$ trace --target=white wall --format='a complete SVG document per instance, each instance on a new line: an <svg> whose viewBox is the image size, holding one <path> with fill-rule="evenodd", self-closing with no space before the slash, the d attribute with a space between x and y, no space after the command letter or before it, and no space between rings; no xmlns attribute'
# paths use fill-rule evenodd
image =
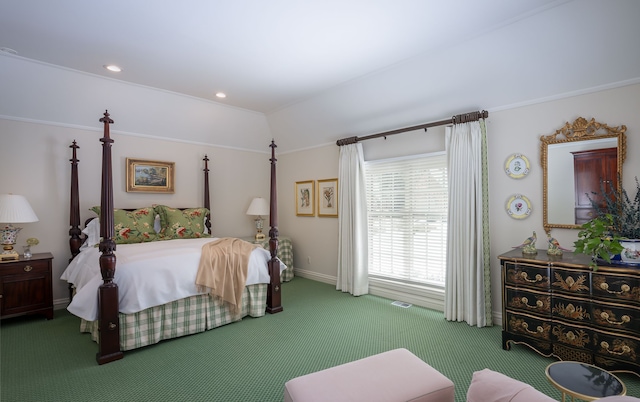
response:
<svg viewBox="0 0 640 402"><path fill-rule="evenodd" d="M635 194L634 176L640 176L640 158L637 154L640 145L640 84L514 108L491 111L487 123L488 131L492 297L494 316L500 316L501 302L500 265L497 257L530 236L535 229L538 235L537 248L546 249L546 240L542 224L542 172L540 164L540 137L554 132L567 122L572 123L577 117L594 118L599 122L614 126L623 124L627 126L627 156L624 166L623 185ZM295 181L337 177L338 146L332 144L325 147L311 149L281 156L279 167L279 187L281 211L281 232L286 232L294 239L295 267L305 270L304 274L325 281L335 280L337 269L337 223L335 219L312 217L296 217L293 201L293 190ZM443 129L434 128L425 133L410 133L363 142L366 158L380 158L443 149ZM532 204L532 213L527 219L518 220L509 217L506 212L506 203L509 197L517 193L527 196ZM514 153L523 153L531 161L531 172L523 179L513 179L504 172L505 162ZM552 234L565 247L572 249L578 230L553 229Z"/></svg>
<svg viewBox="0 0 640 402"><path fill-rule="evenodd" d="M112 150L114 197L114 206L123 208L138 207L159 203L177 207L203 206L203 158L206 153L209 157L212 228L213 236L250 236L256 231L252 218L245 214L252 197L259 196L269 198L269 164L266 145L264 153L243 151L206 145L145 138L111 133L114 140ZM69 216L71 143L75 139L78 144L80 205L81 223L94 214L87 209L100 203L101 169L101 131L67 128L56 125L30 123L0 118L0 130L3 145L0 149L0 169L3 173L1 192L25 195L39 218L39 222L16 225L23 227L17 239L20 247L28 237L37 237L40 241L34 252L50 251L54 254L53 271L54 301L62 305L67 296L66 283L58 280L70 258L68 242ZM175 194L126 193L126 157L175 162ZM117 127L119 116L113 115L115 122L112 126ZM100 115L100 110L94 113L96 123Z"/></svg>
<svg viewBox="0 0 640 402"><path fill-rule="evenodd" d="M283 154L278 157L278 189L279 223L280 233L291 238L294 246L294 268L304 271L305 276L318 280L335 283L337 266L338 226L338 218L328 217L296 217L294 188L297 181L315 180L316 209L317 207L317 180L338 178L338 165L339 149L335 144L292 153Z"/></svg>

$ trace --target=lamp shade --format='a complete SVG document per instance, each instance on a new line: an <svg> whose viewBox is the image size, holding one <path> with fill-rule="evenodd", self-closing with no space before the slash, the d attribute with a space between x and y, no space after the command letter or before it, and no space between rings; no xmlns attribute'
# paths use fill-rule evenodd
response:
<svg viewBox="0 0 640 402"><path fill-rule="evenodd" d="M255 197L252 201L246 213L247 215L264 216L269 215L270 211L269 210L269 204L265 199L260 197Z"/></svg>
<svg viewBox="0 0 640 402"><path fill-rule="evenodd" d="M11 194L0 194L0 223L22 223L37 222L38 218L27 200L24 196Z"/></svg>

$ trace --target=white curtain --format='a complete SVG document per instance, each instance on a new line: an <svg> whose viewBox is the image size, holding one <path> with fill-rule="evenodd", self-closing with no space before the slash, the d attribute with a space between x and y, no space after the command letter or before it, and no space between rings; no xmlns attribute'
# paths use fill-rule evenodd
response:
<svg viewBox="0 0 640 402"><path fill-rule="evenodd" d="M339 228L338 241L338 268L337 289L350 293L355 296L363 295L368 293L368 242L367 209L365 191L364 158L361 143L340 146L338 193Z"/></svg>
<svg viewBox="0 0 640 402"><path fill-rule="evenodd" d="M486 138L486 127L483 120L446 127L446 146L448 158L449 196L447 253L447 266L445 286L445 319L452 321L464 321L471 325L480 327L492 325L491 314L489 244L488 219L488 194Z"/></svg>

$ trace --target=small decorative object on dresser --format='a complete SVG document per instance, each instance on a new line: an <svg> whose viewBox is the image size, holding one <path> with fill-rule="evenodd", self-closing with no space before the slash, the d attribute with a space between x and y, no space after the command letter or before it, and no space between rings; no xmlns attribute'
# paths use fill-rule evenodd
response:
<svg viewBox="0 0 640 402"><path fill-rule="evenodd" d="M554 356L562 360L581 362L598 366L608 371L630 371L640 376L640 298L640 272L637 268L607 265L601 265L596 273L590 267L590 256L568 253L561 258L541 252L536 255L522 255L517 249L499 256L502 267L502 347L508 351L511 343L523 343L544 356Z"/></svg>
<svg viewBox="0 0 640 402"><path fill-rule="evenodd" d="M547 232L548 244L547 255L561 256L563 253L563 251L571 251L571 250L564 248L559 244L558 240L554 238L548 233Z"/></svg>
<svg viewBox="0 0 640 402"><path fill-rule="evenodd" d="M33 238L29 238L26 240L27 246L23 246L23 257L24 259L28 259L32 257L32 252L31 248L39 244L39 240L37 238L31 237Z"/></svg>
<svg viewBox="0 0 640 402"><path fill-rule="evenodd" d="M533 235L524 240L521 244L517 246L513 246L513 248L522 249L522 253L525 254L535 254L537 253L536 244L537 236L535 231L533 231Z"/></svg>
<svg viewBox="0 0 640 402"><path fill-rule="evenodd" d="M0 268L0 319L30 314L42 314L48 319L53 319L52 274L52 263L53 255L49 253L36 253L29 259L20 258L16 260L4 263Z"/></svg>

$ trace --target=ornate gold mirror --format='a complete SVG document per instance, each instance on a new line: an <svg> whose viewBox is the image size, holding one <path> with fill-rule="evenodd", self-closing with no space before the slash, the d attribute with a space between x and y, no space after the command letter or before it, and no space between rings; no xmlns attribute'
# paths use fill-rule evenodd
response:
<svg viewBox="0 0 640 402"><path fill-rule="evenodd" d="M578 228L585 222L594 217L594 211L589 197L597 201L597 197L593 193L600 193L602 184L620 190L622 174L622 167L626 152L626 126L608 127L610 126L580 117L571 124L567 123L553 134L541 137L541 162L543 170L543 227L547 233L553 228Z"/></svg>

